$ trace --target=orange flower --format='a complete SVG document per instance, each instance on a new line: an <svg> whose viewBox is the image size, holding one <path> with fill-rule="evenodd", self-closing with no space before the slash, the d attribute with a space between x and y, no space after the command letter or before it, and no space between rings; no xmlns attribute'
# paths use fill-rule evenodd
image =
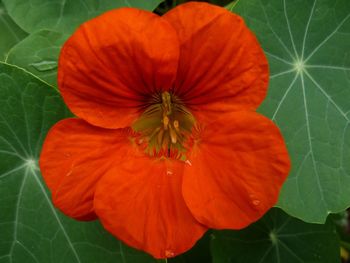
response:
<svg viewBox="0 0 350 263"><path fill-rule="evenodd" d="M290 166L289 158L282 136L273 122L254 111L265 97L268 83L268 64L262 50L253 34L249 31L240 17L218 7L203 3L188 3L177 7L161 17L149 12L128 8L113 10L83 24L64 45L60 56L58 78L60 92L71 111L78 117L60 121L50 131L45 141L40 159L40 167L45 180L52 193L53 203L66 215L81 220L100 219L105 228L130 246L143 250L158 258L172 257L191 248L208 228L224 229L240 229L257 220L276 203L281 186L287 176Z"/></svg>

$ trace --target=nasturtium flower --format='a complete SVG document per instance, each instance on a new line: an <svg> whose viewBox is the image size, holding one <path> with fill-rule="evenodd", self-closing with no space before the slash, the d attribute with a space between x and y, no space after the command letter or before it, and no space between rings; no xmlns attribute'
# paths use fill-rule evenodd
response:
<svg viewBox="0 0 350 263"><path fill-rule="evenodd" d="M40 165L43 176L52 194L53 203L66 215L79 220L91 220L99 218L106 229L130 246L143 250L158 258L173 257L191 248L208 228L223 229L241 229L257 220L276 203L280 189L290 169L290 163L286 147L279 130L273 122L255 111L266 95L269 77L267 60L256 38L240 17L222 8L207 4L194 2L181 5L162 16L131 8L123 8L110 11L81 25L63 46L59 59L58 78L59 89L66 104L77 117L60 121L49 132L44 143L40 159Z"/></svg>

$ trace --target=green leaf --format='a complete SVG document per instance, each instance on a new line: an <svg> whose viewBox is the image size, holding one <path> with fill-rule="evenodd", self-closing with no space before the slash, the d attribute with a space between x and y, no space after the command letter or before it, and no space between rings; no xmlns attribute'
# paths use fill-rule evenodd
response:
<svg viewBox="0 0 350 263"><path fill-rule="evenodd" d="M151 257L127 247L103 230L98 222L78 222L66 217L54 208L51 202L49 194L42 180L38 166L38 160L43 140L49 128L59 120L70 115L58 93L49 86L32 75L17 67L6 64L0 62L0 204L0 263L46 263L51 262L84 263L109 262L113 263L124 262L138 262L142 263L155 262Z"/></svg>
<svg viewBox="0 0 350 263"><path fill-rule="evenodd" d="M3 0L4 3L9 14L14 20L19 25L28 32L34 32L41 29L52 29L64 33L70 34L82 23L108 10L121 7L133 7L148 10L153 10L162 0L59 0L55 1L49 0Z"/></svg>
<svg viewBox="0 0 350 263"><path fill-rule="evenodd" d="M350 56L349 52L350 34L350 0L344 0L250 0L246 1L240 0L233 10L244 17L249 27L255 32L265 51L269 61L271 73L269 90L267 98L260 109L262 113L274 120L280 128L286 140L292 161L292 171L282 190L278 205L292 215L309 222L324 222L329 213L341 211L350 206L350 100Z"/></svg>
<svg viewBox="0 0 350 263"><path fill-rule="evenodd" d="M326 225L309 224L289 216L276 207L266 214L262 219L243 230L237 231L216 231L212 236L212 252L215 263L229 262L234 263L335 263L340 262L339 241L334 226L330 220Z"/></svg>
<svg viewBox="0 0 350 263"><path fill-rule="evenodd" d="M23 31L20 27L18 27L8 15L2 2L2 0L0 0L0 37L1 35L0 42L0 61L4 60L8 51L9 51L11 47L17 43L27 35L27 33Z"/></svg>
<svg viewBox="0 0 350 263"><path fill-rule="evenodd" d="M51 85L57 86L57 70L59 53L61 47L67 38L67 36L58 32L46 30L41 30L30 35L12 48L8 55L6 62L8 63L17 65L29 71Z"/></svg>

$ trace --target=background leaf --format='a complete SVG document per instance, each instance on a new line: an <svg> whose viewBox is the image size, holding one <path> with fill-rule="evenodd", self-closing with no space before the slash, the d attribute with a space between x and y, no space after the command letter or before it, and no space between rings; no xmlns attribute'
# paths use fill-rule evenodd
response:
<svg viewBox="0 0 350 263"><path fill-rule="evenodd" d="M292 171L282 190L278 205L290 214L309 222L324 222L329 213L341 211L350 206L350 102L350 55L349 51L350 35L350 0L295 0L291 1L283 0L252 0L246 1L240 0L233 10L243 16L251 29L255 32L263 47L269 60L271 73L269 93L260 110L264 114L275 121L281 129L287 143L292 160Z"/></svg>
<svg viewBox="0 0 350 263"><path fill-rule="evenodd" d="M100 0L58 0L54 1L50 0L3 0L4 3L9 14L14 20L19 25L26 31L31 33L41 29L53 29L53 30L68 34L72 33L78 25L108 10L120 7L133 7L148 10L152 10L162 1L158 0Z"/></svg>
<svg viewBox="0 0 350 263"><path fill-rule="evenodd" d="M52 88L32 75L14 66L0 63L0 166L0 229L0 263L54 263L62 262L66 263L129 262L147 263L155 261L146 254L136 251L123 245L103 229L98 222L87 223L75 221L63 215L53 207L50 196L42 180L38 166L38 160L43 140L49 128L59 120L70 115L58 93Z"/></svg>
<svg viewBox="0 0 350 263"><path fill-rule="evenodd" d="M26 36L27 36L27 33L23 31L20 27L16 25L8 15L2 2L2 0L0 0L0 61L4 60L8 51L9 51L11 47L17 43Z"/></svg>
<svg viewBox="0 0 350 263"><path fill-rule="evenodd" d="M212 236L212 252L215 263L229 262L234 263L308 263L335 263L340 262L339 242L334 225L329 221L326 225L309 224L289 216L279 209L276 208L271 210L258 222L241 231L215 231Z"/></svg>
<svg viewBox="0 0 350 263"><path fill-rule="evenodd" d="M51 85L57 86L57 70L59 53L62 46L68 36L65 35L59 32L47 30L40 30L40 31L33 33L12 48L8 55L6 62L8 63L17 65L29 71Z"/></svg>

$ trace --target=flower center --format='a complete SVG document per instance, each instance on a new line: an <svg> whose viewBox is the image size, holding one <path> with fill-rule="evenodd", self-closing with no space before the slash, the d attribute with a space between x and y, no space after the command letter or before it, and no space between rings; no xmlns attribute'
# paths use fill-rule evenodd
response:
<svg viewBox="0 0 350 263"><path fill-rule="evenodd" d="M189 135L194 124L195 120L193 116L180 100L175 96L168 92L162 92L164 93L154 95L149 105L139 118L133 125L133 130L140 133L143 141L147 143L146 152L152 156L161 154L167 156L174 155L174 153L180 155L186 151L184 144L188 135Z"/></svg>

